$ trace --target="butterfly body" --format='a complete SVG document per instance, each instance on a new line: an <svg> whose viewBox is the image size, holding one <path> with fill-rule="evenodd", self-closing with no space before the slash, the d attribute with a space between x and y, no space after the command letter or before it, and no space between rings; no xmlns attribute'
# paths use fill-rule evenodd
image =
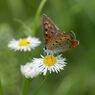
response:
<svg viewBox="0 0 95 95"><path fill-rule="evenodd" d="M43 28L45 40L45 44L46 52L53 52L54 53L59 52L63 50L76 47L78 45L78 41L76 39L75 33L73 32L59 32L59 30L53 23L46 15L43 15Z"/></svg>

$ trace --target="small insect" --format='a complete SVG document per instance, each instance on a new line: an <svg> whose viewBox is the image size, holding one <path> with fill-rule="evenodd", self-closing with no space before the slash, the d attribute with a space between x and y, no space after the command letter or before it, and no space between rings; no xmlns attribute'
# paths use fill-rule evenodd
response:
<svg viewBox="0 0 95 95"><path fill-rule="evenodd" d="M43 22L43 27L45 42L45 49L44 49L46 53L51 53L49 54L54 53L60 52L67 49L76 47L79 43L80 42L76 40L76 36L74 32L70 31L72 32L59 32L59 30L55 25L50 19L48 19L50 18L45 15L44 14L42 18Z"/></svg>

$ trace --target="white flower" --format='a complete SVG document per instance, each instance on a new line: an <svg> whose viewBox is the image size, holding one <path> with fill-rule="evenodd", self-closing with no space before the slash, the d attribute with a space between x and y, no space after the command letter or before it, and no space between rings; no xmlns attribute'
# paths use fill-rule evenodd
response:
<svg viewBox="0 0 95 95"><path fill-rule="evenodd" d="M32 37L29 36L29 37L22 39L17 40L13 39L13 40L9 42L8 47L15 50L16 52L17 50L24 51L31 51L29 50L33 49L39 45L40 45L41 42L40 42L38 38Z"/></svg>
<svg viewBox="0 0 95 95"><path fill-rule="evenodd" d="M20 69L22 74L27 78L33 78L39 75L40 73L38 69L37 69L35 64L29 63L28 63L24 65L21 65L21 69Z"/></svg>
<svg viewBox="0 0 95 95"><path fill-rule="evenodd" d="M61 55L56 56L56 57L52 55L46 55L48 56L43 57L45 56L40 56L43 58L34 58L33 62L32 63L37 65L40 72L44 74L42 75L46 75L46 74L48 70L51 74L51 72L56 72L57 73L61 70L63 70L65 65L66 65L65 58L62 58Z"/></svg>

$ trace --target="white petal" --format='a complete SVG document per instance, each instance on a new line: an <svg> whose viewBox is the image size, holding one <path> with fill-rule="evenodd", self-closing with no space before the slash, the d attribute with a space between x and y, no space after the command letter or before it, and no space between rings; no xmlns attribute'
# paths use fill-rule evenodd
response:
<svg viewBox="0 0 95 95"><path fill-rule="evenodd" d="M42 75L46 75L46 74L48 70L51 74L51 72L56 72L57 73L61 71L59 70L64 70L64 67L66 63L65 60L65 58L62 58L61 55L59 55L56 57L57 61L54 65L50 66L47 65L43 63L44 56L41 55L42 58L34 58L33 61L34 64L37 64L38 67L40 72L44 74Z"/></svg>
<svg viewBox="0 0 95 95"><path fill-rule="evenodd" d="M28 63L24 65L21 65L21 73L27 78L33 78L40 74L39 70L38 70L37 66L32 63Z"/></svg>
<svg viewBox="0 0 95 95"><path fill-rule="evenodd" d="M27 46L19 46L19 43L22 39L17 40L13 39L13 40L9 42L8 46L11 50L12 49L16 51L20 50L21 51L26 51L24 52L28 51L32 51L30 50L33 49L38 46L39 46L41 42L40 41L38 38L32 37L30 37L30 36L25 39L29 42L31 43Z"/></svg>

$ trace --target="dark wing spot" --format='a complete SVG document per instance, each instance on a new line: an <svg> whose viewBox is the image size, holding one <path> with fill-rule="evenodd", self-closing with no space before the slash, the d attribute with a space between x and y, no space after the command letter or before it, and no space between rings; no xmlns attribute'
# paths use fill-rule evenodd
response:
<svg viewBox="0 0 95 95"><path fill-rule="evenodd" d="M55 42L58 43L58 41Z"/></svg>
<svg viewBox="0 0 95 95"><path fill-rule="evenodd" d="M48 35L49 34L45 34L46 38Z"/></svg>
<svg viewBox="0 0 95 95"><path fill-rule="evenodd" d="M46 29L45 27L45 31L48 31L47 27Z"/></svg>
<svg viewBox="0 0 95 95"><path fill-rule="evenodd" d="M61 41L62 41L62 38L58 39Z"/></svg>
<svg viewBox="0 0 95 95"><path fill-rule="evenodd" d="M45 21L44 25L48 25Z"/></svg>
<svg viewBox="0 0 95 95"><path fill-rule="evenodd" d="M52 30L53 29L52 26L50 26L48 27Z"/></svg>

